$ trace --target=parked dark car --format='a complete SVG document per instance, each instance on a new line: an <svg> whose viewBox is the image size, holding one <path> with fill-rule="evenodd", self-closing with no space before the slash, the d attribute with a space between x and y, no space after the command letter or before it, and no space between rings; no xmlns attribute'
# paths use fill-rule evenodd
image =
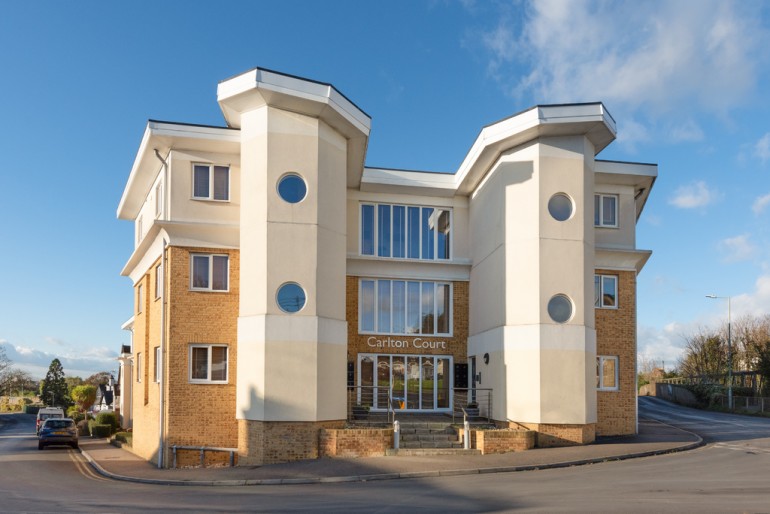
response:
<svg viewBox="0 0 770 514"><path fill-rule="evenodd" d="M48 418L41 426L39 436L38 449L43 450L45 446L54 445L69 445L74 449L78 449L78 432L76 424L73 419L67 418Z"/></svg>

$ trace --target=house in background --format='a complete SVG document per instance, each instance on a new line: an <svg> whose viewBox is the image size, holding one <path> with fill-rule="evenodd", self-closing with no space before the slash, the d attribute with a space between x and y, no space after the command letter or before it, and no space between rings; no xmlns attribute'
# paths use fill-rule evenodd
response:
<svg viewBox="0 0 770 514"><path fill-rule="evenodd" d="M451 174L366 167L365 161L371 118L331 85L258 68L219 83L217 96L227 126L217 127L149 120L118 208L118 217L135 223L134 249L121 273L133 282L134 314L125 327L132 332L131 354L124 357L120 384L130 399L134 452L167 467L172 445L238 448L239 465L257 465L319 456L319 430L342 427L348 415L348 386L374 392L364 400L371 411L386 410L389 397L396 396L405 413L452 413L458 398L486 394L488 412L499 426L527 426L537 431L539 446L591 443L597 435L633 434L636 430L636 277L651 254L636 248L635 227L657 175L657 165L597 160L595 156L615 139L615 122L602 103L537 106L483 128L457 171Z"/></svg>

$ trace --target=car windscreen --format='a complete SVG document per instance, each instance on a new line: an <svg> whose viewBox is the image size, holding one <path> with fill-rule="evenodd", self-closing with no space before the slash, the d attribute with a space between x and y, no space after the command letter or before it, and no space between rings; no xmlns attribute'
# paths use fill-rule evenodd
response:
<svg viewBox="0 0 770 514"><path fill-rule="evenodd" d="M60 429L69 428L73 426L74 422L71 420L50 419L45 423L44 428L53 429Z"/></svg>

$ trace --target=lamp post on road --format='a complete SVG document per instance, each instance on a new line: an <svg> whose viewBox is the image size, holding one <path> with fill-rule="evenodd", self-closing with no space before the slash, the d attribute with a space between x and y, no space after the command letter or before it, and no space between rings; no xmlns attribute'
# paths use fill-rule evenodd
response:
<svg viewBox="0 0 770 514"><path fill-rule="evenodd" d="M732 373L733 369L732 358L731 333L731 297L717 296L712 294L710 295L706 295L707 298L714 299L726 299L728 306L728 407L732 412L733 408L733 397L732 390L733 386L732 382Z"/></svg>

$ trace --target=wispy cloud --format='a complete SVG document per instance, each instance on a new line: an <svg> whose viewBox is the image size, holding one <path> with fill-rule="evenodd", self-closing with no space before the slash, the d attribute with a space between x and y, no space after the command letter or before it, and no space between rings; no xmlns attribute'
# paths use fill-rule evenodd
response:
<svg viewBox="0 0 770 514"><path fill-rule="evenodd" d="M751 242L749 234L744 234L725 239L719 242L719 247L724 256L723 259L726 262L739 262L748 260L752 258L756 255L757 247Z"/></svg>
<svg viewBox="0 0 770 514"><path fill-rule="evenodd" d="M674 111L681 112L692 109L693 101L704 111L723 116L734 106L745 104L754 91L768 36L761 25L759 13L763 6L750 2L725 2L717 0L704 0L697 2L653 2L588 0L584 1L539 0L525 3L523 8L512 9L506 4L502 4L497 24L476 35L477 42L487 51L490 73L514 96L530 95L540 102L573 102L602 100L621 111L642 113L649 118ZM703 135L693 119L673 130L672 137L680 141L699 141Z"/></svg>
<svg viewBox="0 0 770 514"><path fill-rule="evenodd" d="M705 207L713 203L719 199L719 193L711 188L703 181L697 181L690 184L681 186L676 190L674 196L669 199L669 204L682 209L689 209Z"/></svg>
<svg viewBox="0 0 770 514"><path fill-rule="evenodd" d="M704 134L700 126L694 120L689 120L680 125L673 127L671 131L671 138L676 142L695 142L703 140Z"/></svg>
<svg viewBox="0 0 770 514"><path fill-rule="evenodd" d="M762 214L770 203L770 193L763 196L757 198L754 202L752 206L752 210L756 216Z"/></svg>
<svg viewBox="0 0 770 514"><path fill-rule="evenodd" d="M754 155L758 157L763 164L770 160L770 131L760 138L754 146Z"/></svg>

